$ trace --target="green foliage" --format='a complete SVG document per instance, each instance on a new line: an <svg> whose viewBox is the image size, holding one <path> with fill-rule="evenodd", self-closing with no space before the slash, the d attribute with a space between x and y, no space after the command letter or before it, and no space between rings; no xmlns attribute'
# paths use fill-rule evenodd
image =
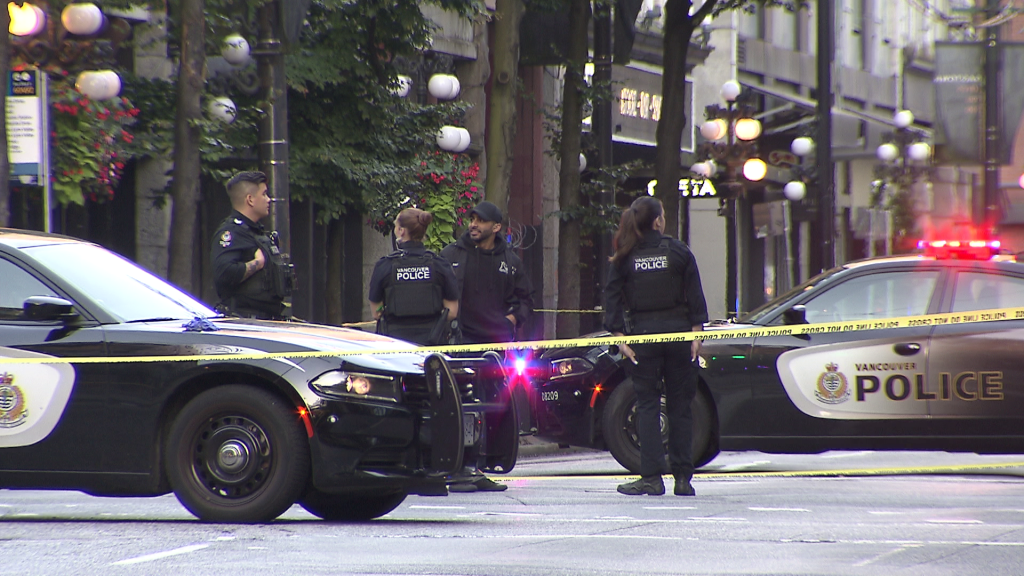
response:
<svg viewBox="0 0 1024 576"><path fill-rule="evenodd" d="M419 158L436 151L435 135L442 125L457 122L465 107L456 103L423 105L395 96L389 89L397 85L396 56L418 61L420 51L428 47L433 25L425 19L417 3L371 0L349 3L338 0L313 0L299 49L286 57L287 80L289 85L290 175L292 197L313 200L318 206L318 221L327 222L350 210L368 210L371 223L384 222L378 229L388 233L398 208L393 199L416 188ZM475 1L447 0L433 3L470 15L480 7ZM445 217L432 209L437 223Z"/></svg>
<svg viewBox="0 0 1024 576"><path fill-rule="evenodd" d="M417 157L413 177L405 188L392 191L384 191L372 198L368 204L369 217L368 224L385 235L391 232L395 218L402 209L416 207L432 213L433 221L427 231L424 242L428 249L438 252L457 238L458 231L464 224L465 215L482 197L478 181L479 166L466 155L436 151Z"/></svg>
<svg viewBox="0 0 1024 576"><path fill-rule="evenodd" d="M99 102L88 99L76 91L66 75L54 76L50 84L50 103L52 123L51 138L51 185L59 203L84 205L85 200L103 201L112 199L126 162L130 155L134 138L128 129L140 111L125 97Z"/></svg>

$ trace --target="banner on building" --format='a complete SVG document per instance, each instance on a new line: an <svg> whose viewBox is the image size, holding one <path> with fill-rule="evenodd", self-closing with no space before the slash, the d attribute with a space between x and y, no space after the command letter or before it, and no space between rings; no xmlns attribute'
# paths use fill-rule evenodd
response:
<svg viewBox="0 0 1024 576"><path fill-rule="evenodd" d="M984 46L980 43L958 43L936 42L936 57L935 88L938 136L938 143L945 146L944 159L952 163L984 163L982 135L984 100Z"/></svg>

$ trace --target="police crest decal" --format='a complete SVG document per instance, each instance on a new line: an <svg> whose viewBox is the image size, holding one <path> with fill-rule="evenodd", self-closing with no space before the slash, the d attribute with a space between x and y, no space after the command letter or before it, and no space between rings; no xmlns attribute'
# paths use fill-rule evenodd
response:
<svg viewBox="0 0 1024 576"><path fill-rule="evenodd" d="M847 380L844 374L838 371L839 366L833 362L825 365L826 371L820 374L818 378L815 392L815 396L817 400L823 403L833 405L845 402L850 397L850 391Z"/></svg>
<svg viewBox="0 0 1024 576"><path fill-rule="evenodd" d="M226 248L231 245L232 240L232 236L230 231L224 231L221 236L219 242L222 247Z"/></svg>
<svg viewBox="0 0 1024 576"><path fill-rule="evenodd" d="M28 411L22 390L14 384L14 376L6 372L0 375L0 428L12 428L20 425L24 423L28 416Z"/></svg>

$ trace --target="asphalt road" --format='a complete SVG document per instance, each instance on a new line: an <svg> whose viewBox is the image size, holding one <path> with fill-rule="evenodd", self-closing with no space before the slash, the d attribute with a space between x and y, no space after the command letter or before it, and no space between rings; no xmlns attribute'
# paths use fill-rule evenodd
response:
<svg viewBox="0 0 1024 576"><path fill-rule="evenodd" d="M264 525L217 525L197 523L171 496L143 499L96 498L73 492L0 491L0 574L188 574L192 576L234 574L510 575L638 574L1015 575L1024 574L1024 456L981 456L970 454L843 452L796 456L730 452L719 457L694 480L697 497L628 497L615 493L615 485L629 477L606 453L574 452L525 457L507 479L510 489L501 493L453 494L447 497L411 497L386 518L362 524L325 524L296 507L275 523Z"/></svg>

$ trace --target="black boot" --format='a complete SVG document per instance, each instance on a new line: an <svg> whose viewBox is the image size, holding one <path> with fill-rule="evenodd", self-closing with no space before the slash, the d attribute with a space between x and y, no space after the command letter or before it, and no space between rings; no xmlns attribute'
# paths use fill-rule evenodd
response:
<svg viewBox="0 0 1024 576"><path fill-rule="evenodd" d="M680 477L676 477L674 487L674 494L681 496L695 496L695 491L690 482L690 478Z"/></svg>
<svg viewBox="0 0 1024 576"><path fill-rule="evenodd" d="M631 482L617 486L617 492L628 495L648 495L657 496L665 494L664 482L661 476L653 476L644 478Z"/></svg>

